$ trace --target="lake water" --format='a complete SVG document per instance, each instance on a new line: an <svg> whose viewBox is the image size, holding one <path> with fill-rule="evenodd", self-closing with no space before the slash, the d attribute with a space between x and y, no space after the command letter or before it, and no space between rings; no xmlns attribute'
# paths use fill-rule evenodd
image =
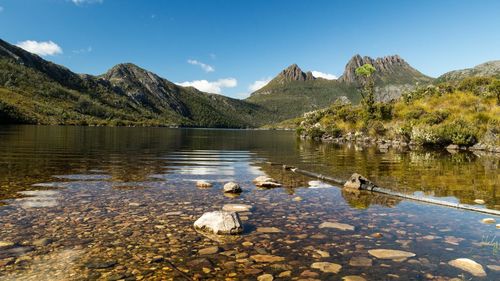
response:
<svg viewBox="0 0 500 281"><path fill-rule="evenodd" d="M0 126L0 280L169 280L173 279L254 280L260 275L271 274L276 280L297 279L337 280L353 275L369 280L449 280L456 277L465 280L500 280L500 230L493 224L481 223L486 215L365 193L348 193L337 187L286 171L267 162L282 163L343 179L355 172L361 173L381 186L402 192L420 194L472 205L475 199L485 200L481 207L500 210L500 157L486 154L452 153L445 151L380 151L375 147L313 143L298 140L293 132L148 128L107 128L40 126ZM240 213L245 229L242 235L223 239L198 233L191 226L204 212L218 210L231 202L252 205L251 211ZM487 277L476 277L447 263L458 258L469 258L482 265ZM413 258L378 259L367 251L376 249L398 250L413 253ZM251 182L258 175L270 175L285 185L280 188L259 190ZM225 196L221 190L224 183L232 180L239 182L245 192L238 196ZM341 265L337 273L326 272L310 266L318 261ZM323 222L347 223L349 229L319 228ZM199 189L194 185L196 180L206 180L215 184L211 189ZM218 245L217 253L201 255L198 250ZM271 256L272 261L261 262L257 255ZM274 232L262 232L262 227L272 227Z"/></svg>

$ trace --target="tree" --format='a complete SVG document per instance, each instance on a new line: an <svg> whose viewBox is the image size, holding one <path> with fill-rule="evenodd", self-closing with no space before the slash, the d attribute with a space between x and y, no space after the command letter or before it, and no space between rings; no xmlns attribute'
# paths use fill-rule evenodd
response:
<svg viewBox="0 0 500 281"><path fill-rule="evenodd" d="M372 75L376 70L375 67L368 63L359 67L355 70L355 74L362 77L362 85L363 87L360 92L362 97L362 103L368 115L368 118L373 118L375 110L375 93L374 81Z"/></svg>

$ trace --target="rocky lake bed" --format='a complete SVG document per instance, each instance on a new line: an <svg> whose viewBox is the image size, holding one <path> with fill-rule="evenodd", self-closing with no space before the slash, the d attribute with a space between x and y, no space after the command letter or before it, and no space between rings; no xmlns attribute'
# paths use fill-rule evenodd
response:
<svg viewBox="0 0 500 281"><path fill-rule="evenodd" d="M247 135L240 138L229 132L217 132L227 138L236 138L237 148L225 143L214 147L206 144L173 145L171 150L145 151L143 146L123 148L103 157L100 149L84 156L84 152L44 147L46 155L34 155L24 171L41 169L40 175L23 178L13 172L5 172L2 184L8 181L22 183L26 188L3 198L0 208L0 280L423 280L500 280L499 218L486 215L414 202L363 192L348 192L337 186L265 164L270 160L288 163L292 162L289 143L296 149L296 140L288 135L265 146L257 141L248 143ZM233 234L217 235L193 226L207 211L236 214L242 228ZM318 156L322 147L301 147L301 166L322 172L321 168L310 161L312 154ZM495 197L474 195L466 197L485 201L491 206L496 207ZM241 192L224 192L224 186L231 181L241 187ZM210 139L210 133L190 132L190 139ZM380 170L375 180L387 185L385 174ZM275 187L258 187L263 182L280 184ZM443 163L426 156L428 163L439 165ZM15 159L14 155L3 152L4 159ZM275 180L255 181L261 175ZM454 200L472 201L458 194ZM268 134L272 132L247 132L238 134ZM16 154L31 153L17 147ZM432 176L434 169L421 176ZM480 183L489 183L485 179L477 178ZM276 154L277 147L286 151ZM14 160L10 169L17 167ZM484 172L490 179L493 174ZM411 180L406 185L416 185ZM493 190L498 187L493 180ZM347 153L340 149L339 155Z"/></svg>

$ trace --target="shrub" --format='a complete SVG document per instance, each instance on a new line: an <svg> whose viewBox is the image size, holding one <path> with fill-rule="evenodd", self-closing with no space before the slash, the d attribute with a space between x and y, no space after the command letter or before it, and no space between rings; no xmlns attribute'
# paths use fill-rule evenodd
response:
<svg viewBox="0 0 500 281"><path fill-rule="evenodd" d="M477 130L474 125L461 119L459 119L443 126L441 134L446 140L454 144L461 145L469 146L474 145L477 141Z"/></svg>
<svg viewBox="0 0 500 281"><path fill-rule="evenodd" d="M317 138L321 138L325 133L322 129L316 126L312 126L306 130L306 135L312 138L313 139Z"/></svg>
<svg viewBox="0 0 500 281"><path fill-rule="evenodd" d="M333 137L340 137L342 135L342 131L339 127L334 124L329 124L325 129L325 133Z"/></svg>
<svg viewBox="0 0 500 281"><path fill-rule="evenodd" d="M405 120L411 120L418 119L427 112L422 108L420 107L416 107L411 109L402 115Z"/></svg>
<svg viewBox="0 0 500 281"><path fill-rule="evenodd" d="M373 136L384 136L387 131L387 130L383 124L382 122L377 120L378 121L373 121L371 122L367 125L368 129L368 133Z"/></svg>
<svg viewBox="0 0 500 281"><path fill-rule="evenodd" d="M427 124L430 125L434 125L442 123L450 114L450 112L445 110L440 110L438 111L437 111L426 114L422 121Z"/></svg>

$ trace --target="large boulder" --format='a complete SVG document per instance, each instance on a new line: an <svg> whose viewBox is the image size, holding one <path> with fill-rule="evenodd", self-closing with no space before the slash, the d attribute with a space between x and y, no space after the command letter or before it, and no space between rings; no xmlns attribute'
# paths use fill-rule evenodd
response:
<svg viewBox="0 0 500 281"><path fill-rule="evenodd" d="M195 221L194 226L195 229L202 231L220 235L233 234L237 234L242 233L243 227L240 218L236 212L220 211L215 211L209 212L203 214L199 219Z"/></svg>
<svg viewBox="0 0 500 281"><path fill-rule="evenodd" d="M239 184L235 182L229 182L224 185L223 189L225 193L241 193L242 191L242 190Z"/></svg>
<svg viewBox="0 0 500 281"><path fill-rule="evenodd" d="M370 191L377 186L375 184L368 180L368 179L357 173L354 173L348 181L344 184L344 188L350 189L361 190L368 190Z"/></svg>

